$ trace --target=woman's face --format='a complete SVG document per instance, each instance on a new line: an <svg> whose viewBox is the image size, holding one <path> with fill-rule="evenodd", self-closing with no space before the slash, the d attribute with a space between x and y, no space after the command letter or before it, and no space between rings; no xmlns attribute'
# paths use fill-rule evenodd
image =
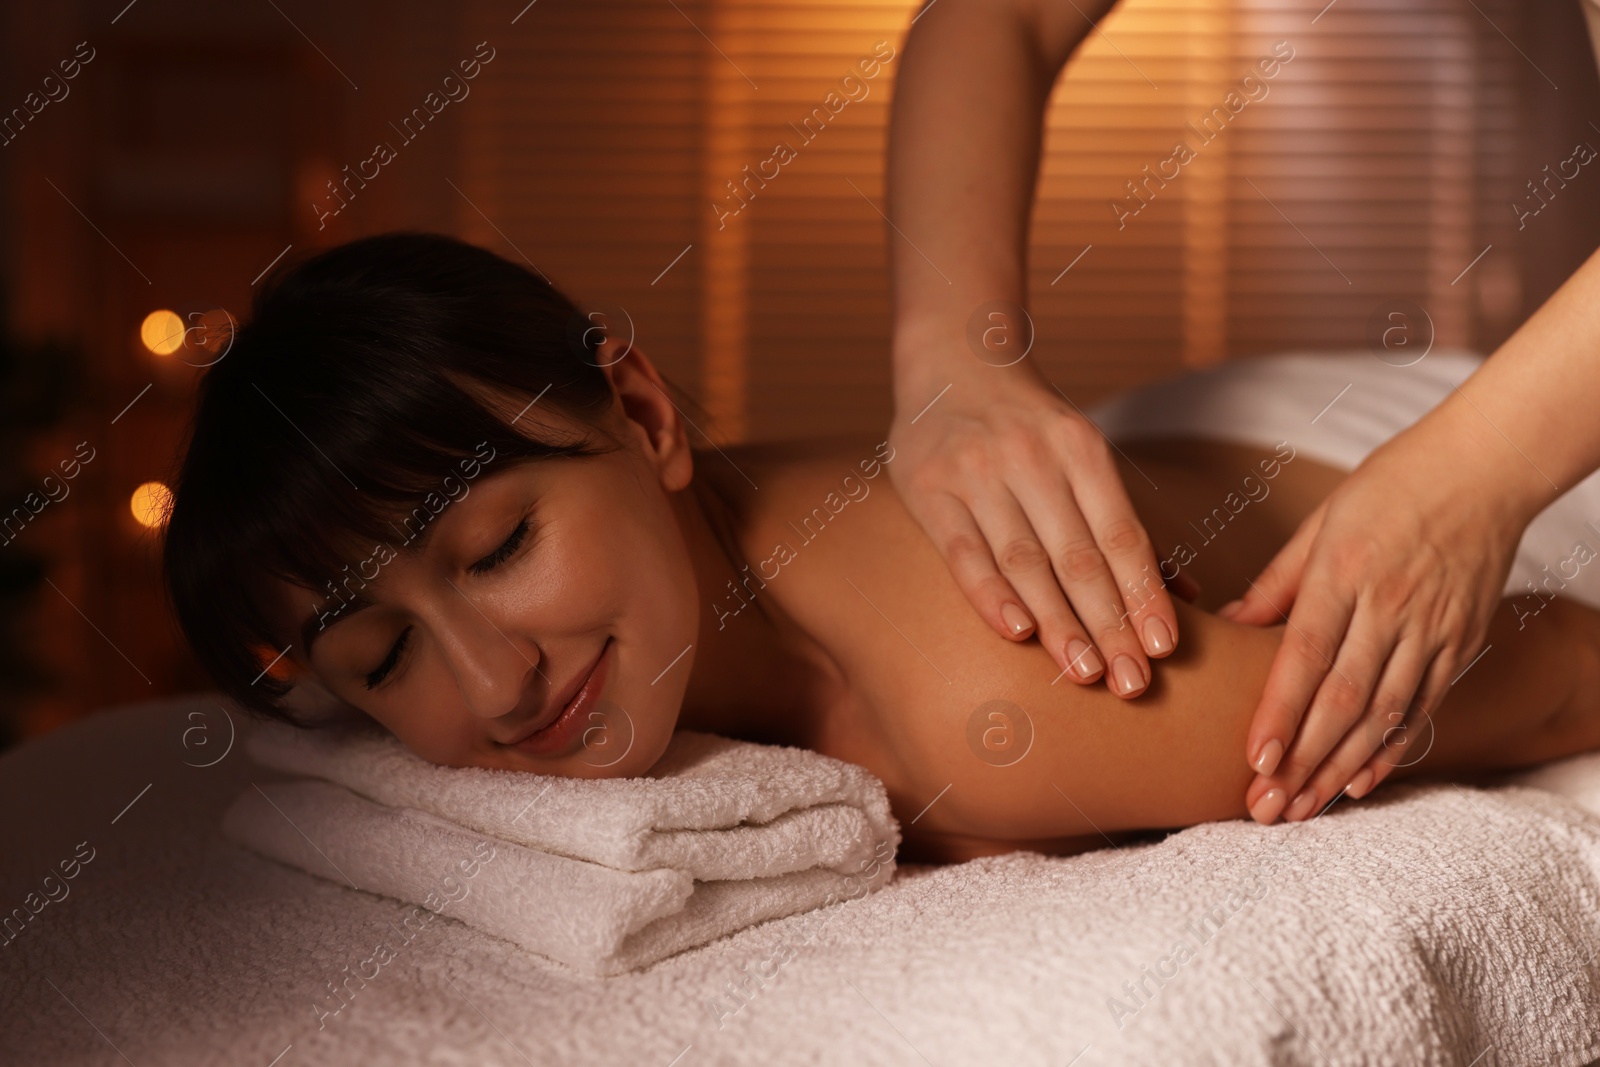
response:
<svg viewBox="0 0 1600 1067"><path fill-rule="evenodd" d="M295 636L294 652L330 693L376 719L417 755L443 765L496 767L578 777L639 776L660 758L676 724L692 657L673 662L696 638L699 601L694 572L675 504L691 475L687 438L653 371L641 356L607 367L618 393L606 423L624 447L602 456L496 465L494 459L425 525L408 552L398 532L391 551L374 551L360 573L375 578L348 583L366 599L344 605L329 592L288 586L295 635L309 622L308 643ZM546 411L543 420L566 428L578 425Z"/></svg>

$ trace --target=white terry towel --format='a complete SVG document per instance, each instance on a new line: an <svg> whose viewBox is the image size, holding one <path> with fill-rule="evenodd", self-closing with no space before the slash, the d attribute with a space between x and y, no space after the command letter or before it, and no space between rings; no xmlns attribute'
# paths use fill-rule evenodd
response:
<svg viewBox="0 0 1600 1067"><path fill-rule="evenodd" d="M701 880L762 877L821 867L852 874L871 858L879 841L900 839L882 783L862 767L795 747L756 744L679 729L646 778L580 779L494 769L444 767L415 756L387 731L365 727L304 729L270 721L257 726L247 748L255 762L289 774L329 780L384 805L417 809L502 840L631 872L668 866Z"/></svg>
<svg viewBox="0 0 1600 1067"><path fill-rule="evenodd" d="M334 881L417 905L393 930L405 942L440 913L530 949L592 977L608 977L632 971L765 920L779 918L871 892L886 883L893 871L892 846L885 842L875 864L870 859L849 875L821 867L761 878L698 882L682 871L669 868L623 871L490 838L423 812L375 804L342 787L310 778L257 786L243 792L223 816L223 834L268 857Z"/></svg>
<svg viewBox="0 0 1600 1067"><path fill-rule="evenodd" d="M759 745L681 730L648 778L584 780L487 769L438 767L412 755L387 733L304 731L269 723L249 743L255 759L279 769L339 779L343 785L314 778L252 786L238 797L223 818L223 834L259 853L334 881L417 904L397 935L409 941L413 924L443 913L597 977L622 974L757 923L863 895L889 882L900 835L881 783L862 768L805 750Z"/></svg>

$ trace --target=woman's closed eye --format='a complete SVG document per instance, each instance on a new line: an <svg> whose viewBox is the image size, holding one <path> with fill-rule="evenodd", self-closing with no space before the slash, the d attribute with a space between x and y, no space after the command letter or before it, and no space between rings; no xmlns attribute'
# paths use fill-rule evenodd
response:
<svg viewBox="0 0 1600 1067"><path fill-rule="evenodd" d="M408 641L413 627L407 626L393 646L384 661L376 668L365 676L366 689L371 690L379 686L390 674L398 663L401 655Z"/></svg>
<svg viewBox="0 0 1600 1067"><path fill-rule="evenodd" d="M476 576L489 572L511 557L521 545L525 539L529 529L529 519L525 516L501 545L492 552L469 566L467 571Z"/></svg>
<svg viewBox="0 0 1600 1067"><path fill-rule="evenodd" d="M475 576L486 574L510 559L525 542L530 528L529 518L525 516L502 543L493 552L468 566L468 571ZM391 675L398 663L408 641L412 628L407 626L390 650L384 661L365 676L365 685L368 690L376 689Z"/></svg>

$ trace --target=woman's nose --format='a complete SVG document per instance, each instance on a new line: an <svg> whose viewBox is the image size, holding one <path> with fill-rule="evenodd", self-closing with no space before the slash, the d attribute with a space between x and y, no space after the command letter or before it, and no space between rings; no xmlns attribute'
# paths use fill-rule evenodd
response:
<svg viewBox="0 0 1600 1067"><path fill-rule="evenodd" d="M484 718L497 718L512 712L522 700L539 668L539 651L534 643L519 636L516 627L493 617L493 608L473 601L459 587L450 596L455 602L443 615L440 640L468 709L473 715Z"/></svg>

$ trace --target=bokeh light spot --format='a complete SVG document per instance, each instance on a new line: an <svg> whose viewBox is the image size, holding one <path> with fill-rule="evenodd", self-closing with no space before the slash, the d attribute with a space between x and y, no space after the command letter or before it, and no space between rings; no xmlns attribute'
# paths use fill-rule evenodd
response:
<svg viewBox="0 0 1600 1067"><path fill-rule="evenodd" d="M169 355L183 345L185 332L183 321L175 312L165 309L150 312L144 319L140 328L140 339L148 350L157 355Z"/></svg>
<svg viewBox="0 0 1600 1067"><path fill-rule="evenodd" d="M165 522L172 499L172 493L166 485L158 481L150 481L139 485L134 491L130 499L130 510L137 521L143 526L150 528L160 527Z"/></svg>

